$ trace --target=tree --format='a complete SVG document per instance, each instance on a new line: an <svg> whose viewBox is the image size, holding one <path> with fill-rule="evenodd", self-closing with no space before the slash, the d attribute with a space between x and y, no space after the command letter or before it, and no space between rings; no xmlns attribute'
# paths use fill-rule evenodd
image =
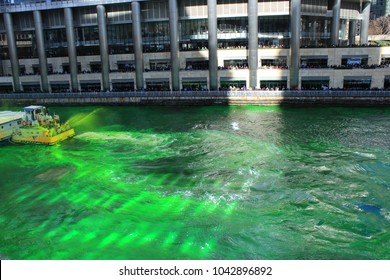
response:
<svg viewBox="0 0 390 280"><path fill-rule="evenodd" d="M371 21L370 20L369 30L369 34L372 35L389 35L390 33L390 16L383 16Z"/></svg>
<svg viewBox="0 0 390 280"><path fill-rule="evenodd" d="M381 34L385 35L390 34L390 16L381 16L383 17L379 17L377 20L379 34Z"/></svg>

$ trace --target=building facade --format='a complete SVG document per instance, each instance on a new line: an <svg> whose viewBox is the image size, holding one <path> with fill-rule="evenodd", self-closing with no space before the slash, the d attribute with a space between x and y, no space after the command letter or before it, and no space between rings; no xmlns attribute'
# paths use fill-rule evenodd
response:
<svg viewBox="0 0 390 280"><path fill-rule="evenodd" d="M372 0L371 15L372 18L375 19L382 16L389 16L390 14L390 0Z"/></svg>
<svg viewBox="0 0 390 280"><path fill-rule="evenodd" d="M83 1L79 0L2 0L0 4L0 93L11 92L51 92L158 90L278 89L296 88L305 89L338 88L361 89L390 88L390 48L368 46L368 29L371 1L358 0L182 0L142 1L120 0Z"/></svg>

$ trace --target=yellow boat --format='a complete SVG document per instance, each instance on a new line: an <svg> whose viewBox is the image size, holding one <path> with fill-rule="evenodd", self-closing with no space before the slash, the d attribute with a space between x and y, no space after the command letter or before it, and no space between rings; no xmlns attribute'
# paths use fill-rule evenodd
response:
<svg viewBox="0 0 390 280"><path fill-rule="evenodd" d="M75 135L74 129L70 127L68 123L60 124L60 120L58 115L54 115L52 116L48 114L46 108L42 106L29 106L24 108L24 115L22 119L21 124L19 128L15 129L11 137L11 142L18 143L35 143L40 144L53 145L59 142L71 137Z"/></svg>

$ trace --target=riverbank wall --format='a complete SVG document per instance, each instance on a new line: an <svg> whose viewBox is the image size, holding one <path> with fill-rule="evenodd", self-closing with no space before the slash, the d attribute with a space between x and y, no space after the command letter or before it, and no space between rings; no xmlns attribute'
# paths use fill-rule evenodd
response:
<svg viewBox="0 0 390 280"><path fill-rule="evenodd" d="M121 92L87 93L83 92L77 93L31 93L9 94L0 94L0 106L6 106L21 105L21 106L34 104L55 106L108 105L132 105L136 106L155 105L184 105L188 106L213 105L248 105L271 106L283 105L302 106L390 106L390 91L284 91L245 91L223 92L219 91L213 92L163 92Z"/></svg>

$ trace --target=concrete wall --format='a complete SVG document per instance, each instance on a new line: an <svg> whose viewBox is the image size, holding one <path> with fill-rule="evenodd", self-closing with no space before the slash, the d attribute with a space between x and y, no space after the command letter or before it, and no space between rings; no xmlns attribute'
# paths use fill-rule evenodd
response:
<svg viewBox="0 0 390 280"><path fill-rule="evenodd" d="M261 106L274 105L317 106L315 105L328 106L390 106L390 95L386 96L295 96L226 96L167 96L163 97L145 96L137 96L109 97L96 95L92 97L69 97L61 98L57 97L47 98L0 98L0 106L5 106L20 105L25 106L33 104L62 106L79 105L101 105L105 106L114 105L131 105L135 106L152 105L157 105L161 106L168 105L189 105L193 106L216 105L259 105Z"/></svg>

